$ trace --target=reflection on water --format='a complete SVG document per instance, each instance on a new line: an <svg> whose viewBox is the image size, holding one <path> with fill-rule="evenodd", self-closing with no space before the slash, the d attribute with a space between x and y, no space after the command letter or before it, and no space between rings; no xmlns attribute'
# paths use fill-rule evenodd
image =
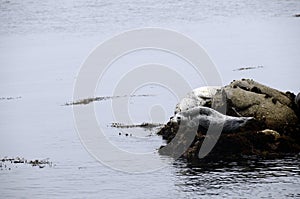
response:
<svg viewBox="0 0 300 199"><path fill-rule="evenodd" d="M177 160L174 165L176 169L176 182L175 184L178 190L189 193L189 195L194 197L199 196L223 196L237 197L241 196L246 197L272 197L276 198L289 197L300 197L299 187L295 185L300 183L300 166L299 155L281 159L269 160L246 160L239 162L222 162L208 163L199 167L200 166L193 166Z"/></svg>

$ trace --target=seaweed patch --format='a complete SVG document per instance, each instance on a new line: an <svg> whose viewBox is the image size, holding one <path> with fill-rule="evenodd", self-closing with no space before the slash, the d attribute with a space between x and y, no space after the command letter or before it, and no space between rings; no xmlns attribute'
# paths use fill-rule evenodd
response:
<svg viewBox="0 0 300 199"><path fill-rule="evenodd" d="M111 125L110 126L114 128L146 128L150 129L164 126L164 124L156 123L149 123L145 122L140 124L126 124L118 123L114 122L116 123L111 123Z"/></svg>
<svg viewBox="0 0 300 199"><path fill-rule="evenodd" d="M237 69L232 70L235 71L241 71L246 70L259 69L264 67L262 66L250 66L246 67L242 67Z"/></svg>
<svg viewBox="0 0 300 199"><path fill-rule="evenodd" d="M22 98L21 96L13 97L9 96L11 97L0 97L0 100L14 100Z"/></svg>
<svg viewBox="0 0 300 199"><path fill-rule="evenodd" d="M92 102L97 101L102 101L112 99L114 99L128 97L144 97L155 96L151 94L143 94L141 95L131 95L115 96L107 96L95 97L91 98L81 99L77 101L72 102L68 102L64 104L65 106L76 105L86 105Z"/></svg>
<svg viewBox="0 0 300 199"><path fill-rule="evenodd" d="M32 167L43 168L47 166L50 167L56 166L50 161L49 162L49 158L38 160L40 159L28 160L24 158L18 157L12 157L10 158L6 156L7 157L0 158L0 170L10 170L14 167L16 169L18 164L27 165L31 165Z"/></svg>

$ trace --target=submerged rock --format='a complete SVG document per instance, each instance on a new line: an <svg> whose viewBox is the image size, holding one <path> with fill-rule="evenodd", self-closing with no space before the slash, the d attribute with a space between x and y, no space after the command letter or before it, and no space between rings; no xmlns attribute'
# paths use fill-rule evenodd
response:
<svg viewBox="0 0 300 199"><path fill-rule="evenodd" d="M210 103L203 104L203 98L197 97L201 102L195 102L196 97L192 100L193 104L186 110L184 110L180 115L189 114L191 107L204 106L209 107L229 116L238 117L247 117L256 119L244 128L239 129L238 132L233 132L221 133L220 137L208 136L203 128L201 123L196 131L194 140L190 146L182 156L187 159L193 161L200 161L198 154L201 147L205 139L217 139L216 144L210 153L204 158L205 160L226 159L234 159L250 155L255 155L261 157L274 157L288 153L300 153L300 137L299 110L297 107L297 98L299 102L299 93L297 97L292 92L282 92L248 79L244 79L235 81L226 86L215 90L210 99ZM177 121L178 113L158 132L169 144L176 135L181 124ZM174 150L182 145L179 140L176 144L173 143ZM215 119L205 118L209 120L208 125ZM178 112L178 104L175 111ZM185 137L181 139L185 142ZM202 96L198 92L198 96ZM196 89L199 91L202 89ZM190 98L188 94L187 98Z"/></svg>

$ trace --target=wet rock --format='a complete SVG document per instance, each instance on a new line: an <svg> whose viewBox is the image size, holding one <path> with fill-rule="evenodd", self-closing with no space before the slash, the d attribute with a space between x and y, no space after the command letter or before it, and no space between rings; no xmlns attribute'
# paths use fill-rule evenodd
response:
<svg viewBox="0 0 300 199"><path fill-rule="evenodd" d="M248 79L243 79L235 81L217 91L212 100L210 107L220 112L231 116L240 117L255 117L254 122L238 132L226 133L222 133L213 149L205 158L200 160L198 156L199 151L203 143L204 139L216 139L213 137L207 136L203 130L199 128L191 145L181 157L191 161L220 160L220 159L233 160L243 157L254 156L266 158L271 157L278 157L288 153L300 153L300 127L298 115L297 101L300 97L296 96L290 92L282 92ZM177 134L180 125L171 117L170 121L158 132L169 144ZM176 143L173 143L174 150L182 144L180 140ZM182 136L182 142L186 142L184 136Z"/></svg>
<svg viewBox="0 0 300 199"><path fill-rule="evenodd" d="M248 79L241 80L235 81L230 84L222 89L222 93L220 92L215 95L225 95L226 100L221 102L215 102L214 105L216 109L220 106L225 106L221 103L226 103L228 115L249 117L253 117L257 120L264 124L266 128L274 130L281 132L284 132L291 127L293 127L299 123L298 117L297 117L295 109L296 109L294 100L292 99L290 95Z"/></svg>

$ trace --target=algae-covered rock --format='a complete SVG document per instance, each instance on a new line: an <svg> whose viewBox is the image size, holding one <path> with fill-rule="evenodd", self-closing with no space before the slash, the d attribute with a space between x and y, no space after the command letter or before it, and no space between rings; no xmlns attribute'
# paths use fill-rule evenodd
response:
<svg viewBox="0 0 300 199"><path fill-rule="evenodd" d="M292 96L289 92L288 94L266 86L249 79L244 79L242 80L234 81L230 84L222 89L222 92L217 93L216 95L225 95L226 101L221 103L214 102L215 108L222 105L222 103L226 103L227 109L227 114L230 115L250 117L253 117L264 124L266 128L279 131L286 131L289 127L294 126L299 123L299 121L295 111L296 105Z"/></svg>
<svg viewBox="0 0 300 199"><path fill-rule="evenodd" d="M246 129L242 129L237 132L222 133L217 139L217 142L211 151L204 159L205 160L234 159L245 156L254 155L260 157L277 157L287 153L300 153L300 134L299 111L299 107L300 95L296 96L290 92L282 92L248 79L241 79L243 80L233 81L228 85L216 90L215 94L208 99L211 103L205 103L206 106L216 110L223 114L238 117L251 117L255 118L253 125L249 125ZM202 130L202 128L198 128L194 140L191 145L181 156L190 161L203 161L198 158L199 150L206 139L215 139ZM180 124L175 122L177 120L172 119L158 132L169 144L177 134ZM180 145L180 139L173 145L174 149ZM192 106L198 103L194 102Z"/></svg>

